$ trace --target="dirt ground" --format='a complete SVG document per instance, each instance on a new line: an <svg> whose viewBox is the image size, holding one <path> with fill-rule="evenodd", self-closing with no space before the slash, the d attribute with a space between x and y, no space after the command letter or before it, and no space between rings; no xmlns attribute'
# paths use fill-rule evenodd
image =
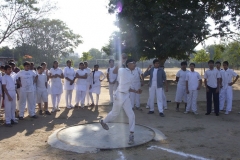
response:
<svg viewBox="0 0 240 160"><path fill-rule="evenodd" d="M173 150L179 152L196 155L208 159L240 159L240 129L239 125L240 115L239 113L240 109L239 105L240 101L240 82L234 85L234 93L233 110L228 116L221 113L218 118L213 114L206 116L204 115L206 111L205 91L204 87L199 91L198 104L198 109L199 115L187 114L183 114L184 110L183 103L180 107L182 112L175 112L176 105L174 101L176 89L176 85L172 80L169 87L169 91L166 95L168 100L172 100L168 104L168 108L165 112L166 117L162 118L157 113L157 106L155 109L155 114L151 115L147 114L148 110L145 106L148 96L148 88L146 84L143 88L144 92L141 96L142 107L143 111L134 111L136 115L136 123L159 129L168 139L158 142L153 141L141 146L126 149L108 150L101 151L95 154L85 153L87 154L80 154L61 150L50 147L47 143L48 136L52 134L56 129L77 124L83 124L97 121L105 116L112 108L107 105L109 98L107 84L106 82L102 84L102 93L100 96L100 106L96 108L75 109L71 110L65 109L64 94L61 103L61 111L49 116L41 116L37 119L30 119L29 117L10 128L5 127L1 120L0 131L0 160L7 160L13 159L20 160L74 160L85 159L108 160L121 160L125 159L130 160L134 159L141 160L149 159L154 160L164 159L168 160L173 159L193 159L182 156L158 149L148 150L149 146L157 146ZM128 122L127 117L123 111L115 121L118 122ZM168 74L169 79L174 79L174 71L172 75Z"/></svg>

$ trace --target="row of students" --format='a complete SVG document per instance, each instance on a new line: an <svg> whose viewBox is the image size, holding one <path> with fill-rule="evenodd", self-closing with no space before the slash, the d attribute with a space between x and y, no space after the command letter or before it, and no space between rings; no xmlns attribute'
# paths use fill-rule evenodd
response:
<svg viewBox="0 0 240 160"><path fill-rule="evenodd" d="M214 113L219 117L219 110L223 111L225 101L227 101L226 112L225 111L226 116L232 109L232 85L237 81L239 77L236 72L228 68L228 62L226 61L223 62L223 69L221 69L221 62L216 62L215 64L216 68L214 68L214 62L215 61L211 60L208 62L209 68L204 75L204 83L206 88L207 110L206 115L211 114L212 110L212 98L214 102ZM199 73L194 70L196 64L192 63L190 65L190 71L186 70L187 64L186 62L181 62L181 70L177 72L176 76L177 88L175 100L177 104L176 111L179 111L179 104L183 101L185 104L185 113L189 113L191 110L195 114L197 114L197 101L198 91L201 87L202 83L202 79ZM232 82L232 80L235 76L235 78Z"/></svg>

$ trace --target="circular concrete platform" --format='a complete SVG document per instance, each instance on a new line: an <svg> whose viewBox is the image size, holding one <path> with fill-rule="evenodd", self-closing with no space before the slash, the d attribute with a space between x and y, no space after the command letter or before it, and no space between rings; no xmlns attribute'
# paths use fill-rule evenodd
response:
<svg viewBox="0 0 240 160"><path fill-rule="evenodd" d="M154 139L155 135L155 130L145 126L137 125L135 127L135 143L132 145L128 145L129 129L129 125L124 123L108 123L109 129L108 131L105 131L99 123L91 123L93 124L78 125L60 129L56 131L49 137L48 142L51 146L57 148L69 151L78 152L78 153L95 152L99 151L101 149L112 149L132 147L140 145L148 142Z"/></svg>

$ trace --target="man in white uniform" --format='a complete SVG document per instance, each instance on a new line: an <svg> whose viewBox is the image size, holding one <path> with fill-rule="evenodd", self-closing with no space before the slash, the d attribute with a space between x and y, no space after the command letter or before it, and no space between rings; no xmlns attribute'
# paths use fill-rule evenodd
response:
<svg viewBox="0 0 240 160"><path fill-rule="evenodd" d="M189 71L186 75L186 84L187 100L187 104L186 111L184 113L186 114L190 112L190 108L196 116L197 114L198 116L197 109L197 102L198 90L200 90L202 84L202 80L200 75L199 73L194 71L195 65L196 64L192 63L190 65L190 73Z"/></svg>
<svg viewBox="0 0 240 160"><path fill-rule="evenodd" d="M19 83L21 87L20 88L20 99L19 116L19 120L23 120L25 107L26 106L26 102L28 102L28 111L31 118L37 118L37 116L35 114L35 110L36 104L34 104L34 84L36 81L35 76L36 78L36 74L32 71L28 69L30 69L30 63L28 62L26 62L22 65L24 66L24 70L21 70L17 75L17 82L19 77L21 80L21 81L17 83Z"/></svg>
<svg viewBox="0 0 240 160"><path fill-rule="evenodd" d="M126 61L126 64L127 68L120 68L118 72L118 79L119 85L116 91L114 96L114 100L113 107L111 111L107 116L105 119L99 121L104 129L109 130L109 128L107 124L105 123L108 123L112 121L119 115L121 107L122 108L123 108L125 112L128 117L129 121L129 127L130 133L129 138L129 142L128 142L130 145L134 143L134 137L135 119L135 115L133 111L131 106L131 102L129 96L129 92L141 93L139 92L141 91L132 90L131 87L134 76L132 73L132 72L135 68L136 65L134 60L130 59Z"/></svg>
<svg viewBox="0 0 240 160"><path fill-rule="evenodd" d="M134 76L133 82L131 88L131 89L136 90L140 90L144 80L143 78L143 74L140 68L138 67L134 67L136 68L132 71ZM135 92L130 92L130 97L133 110L135 106L137 110L140 110L140 94L134 93Z"/></svg>
<svg viewBox="0 0 240 160"><path fill-rule="evenodd" d="M224 108L225 99L227 102L227 103L225 115L228 115L229 113L232 109L232 102L233 96L232 85L238 80L239 76L233 70L228 68L228 61L224 61L223 64L223 70L220 72L222 79L221 91L222 97L220 101L220 110L223 110ZM237 77L236 78L232 81L233 77Z"/></svg>
<svg viewBox="0 0 240 160"><path fill-rule="evenodd" d="M6 125L7 127L11 127L11 124L16 124L18 123L15 118L16 102L16 86L15 88L16 80L16 76L12 74L11 75L12 69L10 65L6 65L5 68L5 73L6 73L2 78L2 82L3 88L5 95L4 103L5 105L4 109L5 111L5 117Z"/></svg>
<svg viewBox="0 0 240 160"><path fill-rule="evenodd" d="M186 69L187 65L187 62L183 61L185 62L181 62L181 70L178 71L176 75L177 88L176 93L175 101L177 104L176 111L179 112L179 106L182 101L185 103L185 109L186 111L187 101L186 84L186 74L190 71Z"/></svg>
<svg viewBox="0 0 240 160"><path fill-rule="evenodd" d="M212 107L212 97L213 95L214 105L214 109L216 116L219 116L219 96L220 82L220 78L221 78L220 74L218 70L214 69L214 62L213 60L209 60L208 65L209 65L209 69L205 72L204 77L205 81L204 81L206 89L207 103L207 113L204 115L209 115L211 113Z"/></svg>
<svg viewBox="0 0 240 160"><path fill-rule="evenodd" d="M90 97L89 93L89 89L91 84L91 79L90 75L92 71L90 70L92 69L88 68L88 62L85 61L84 64L85 69L87 72L87 88L86 92L85 101L87 101L86 105L87 104L88 107L89 105Z"/></svg>
<svg viewBox="0 0 240 160"><path fill-rule="evenodd" d="M150 86L149 90L150 112L149 110L148 114L154 114L154 103L155 95L156 93L157 101L157 102L159 113L160 116L163 117L165 116L163 112L163 97L162 95L164 83L167 83L166 76L166 75L165 71L161 68L159 68L160 63L158 59L153 60L153 62L154 67L153 68L151 64L144 73L144 77L150 75L149 88ZM168 90L168 85L165 85L165 88L167 92Z"/></svg>
<svg viewBox="0 0 240 160"><path fill-rule="evenodd" d="M113 71L115 68L114 64L114 60L112 59L110 59L109 62L109 68L107 70L107 79L109 83L109 89L110 101L109 105L112 105L113 103L113 95L116 90L118 85L117 80L117 74L114 74Z"/></svg>

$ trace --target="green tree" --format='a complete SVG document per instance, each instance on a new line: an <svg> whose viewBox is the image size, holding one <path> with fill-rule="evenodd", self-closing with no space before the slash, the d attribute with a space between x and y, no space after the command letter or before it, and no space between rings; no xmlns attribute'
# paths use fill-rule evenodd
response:
<svg viewBox="0 0 240 160"><path fill-rule="evenodd" d="M92 58L93 59L102 59L102 52L95 48L92 48L88 51Z"/></svg>
<svg viewBox="0 0 240 160"><path fill-rule="evenodd" d="M149 58L159 58L164 63L168 58L183 59L189 59L189 55L194 52L195 47L209 37L220 35L223 36L227 33L232 33L229 28L230 22L239 27L239 13L240 3L237 1L225 0L227 1L217 0L210 1L196 0L153 0L109 0L109 6L108 4L109 13L114 13L118 12L116 25L120 28L120 36L122 40L120 44L124 44L123 52L131 54L139 58L142 56ZM209 24L206 19L210 17L213 19L216 25L216 29L218 32L214 34L210 34ZM222 18L227 16L230 18L229 20Z"/></svg>
<svg viewBox="0 0 240 160"><path fill-rule="evenodd" d="M238 68L240 65L240 42L234 41L236 42L232 42L228 44L225 51L223 55L224 56L224 60L227 60L232 67L234 68Z"/></svg>
<svg viewBox="0 0 240 160"><path fill-rule="evenodd" d="M80 44L82 43L81 36L77 34L73 33L73 32L65 23L60 20L56 19L51 20L49 19L43 19L41 20L37 20L33 22L34 26L34 27L25 30L19 34L19 38L16 43L20 46L29 46L27 47L32 49L29 51L29 55L33 56L33 60L36 62L41 63L42 61L46 61L48 63L52 63L53 60L59 59L63 57L66 57L73 53L74 53L74 48L75 48Z"/></svg>
<svg viewBox="0 0 240 160"><path fill-rule="evenodd" d="M0 56L3 57L13 57L13 50L8 47L9 46L5 46L1 48L0 49Z"/></svg>
<svg viewBox="0 0 240 160"><path fill-rule="evenodd" d="M91 60L93 58L90 54L89 52L83 52L82 54L82 58L81 56L80 61L82 61L82 62Z"/></svg>
<svg viewBox="0 0 240 160"><path fill-rule="evenodd" d="M55 8L50 3L44 4L41 7L39 4L40 0L0 0L0 17L1 21L0 30L0 44L8 38L12 36L16 31L20 31L23 29L32 27L32 20L40 19L41 18L51 11L51 10Z"/></svg>
<svg viewBox="0 0 240 160"><path fill-rule="evenodd" d="M212 44L214 45L210 45L206 47L206 49L210 56L210 60L211 59L215 61L221 61L223 56L223 54L226 48L224 44Z"/></svg>
<svg viewBox="0 0 240 160"><path fill-rule="evenodd" d="M202 71L203 65L204 67L203 63L204 63L208 62L210 58L208 53L203 49L201 50L200 50L195 53L194 52L194 56L192 60L190 61L195 62L196 62L201 64L201 76L203 74ZM205 67L204 68L204 73L205 71Z"/></svg>

